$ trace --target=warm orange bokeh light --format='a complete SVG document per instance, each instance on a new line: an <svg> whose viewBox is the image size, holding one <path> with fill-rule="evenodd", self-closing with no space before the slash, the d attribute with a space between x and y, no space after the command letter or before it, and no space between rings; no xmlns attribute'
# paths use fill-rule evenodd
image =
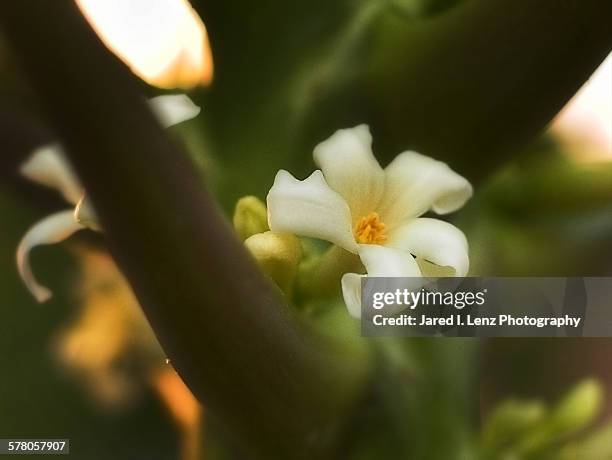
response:
<svg viewBox="0 0 612 460"><path fill-rule="evenodd" d="M81 378L87 389L96 401L109 408L118 408L129 402L135 396L142 384L147 381L149 374L167 366L164 362L164 355L129 286L107 253L83 246L78 246L74 248L82 269L82 274L76 296L82 305L77 317L60 333L56 343L56 350L59 361L67 371ZM127 356L131 362L138 361L138 372L144 376L137 376L118 365Z"/></svg>
<svg viewBox="0 0 612 460"><path fill-rule="evenodd" d="M76 0L79 7L93 28L108 48L127 64L133 72L149 84L162 88L192 88L199 85L209 85L213 76L213 66L212 55L205 25L187 0Z"/></svg>
<svg viewBox="0 0 612 460"><path fill-rule="evenodd" d="M559 114L551 126L553 132L559 136L569 148L569 152L575 160L586 161L612 161L612 55L610 55L592 76L589 80Z"/></svg>
<svg viewBox="0 0 612 460"><path fill-rule="evenodd" d="M82 378L87 390L106 408L120 408L136 399L145 383L153 388L179 429L181 437L181 460L196 460L201 458L203 412L202 407L166 359L154 335L129 286L120 273L109 255L105 252L85 246L75 246L75 251L82 268L82 277L79 283L78 296L83 305L76 319L59 336L56 345L57 356L65 369ZM121 362L130 362L129 370L121 368Z"/></svg>
<svg viewBox="0 0 612 460"><path fill-rule="evenodd" d="M167 365L164 369L160 370L155 376L153 380L153 384L162 398L167 403L167 407L178 424L185 429L187 429L199 423L201 415L201 406L191 392L171 366Z"/></svg>

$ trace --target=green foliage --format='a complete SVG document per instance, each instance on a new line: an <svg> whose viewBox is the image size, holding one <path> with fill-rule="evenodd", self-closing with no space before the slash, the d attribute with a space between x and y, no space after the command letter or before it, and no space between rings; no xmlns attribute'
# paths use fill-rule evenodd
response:
<svg viewBox="0 0 612 460"><path fill-rule="evenodd" d="M610 249L612 241L612 162L580 163L568 160L559 146L550 140L544 140L525 150L517 161L510 163L477 190L476 196L460 214L456 222L466 233L470 246L471 274L493 276L581 276L605 273L610 270Z"/></svg>
<svg viewBox="0 0 612 460"><path fill-rule="evenodd" d="M608 460L612 459L612 423L607 425L589 434L582 439L578 441L573 442L562 448L555 460Z"/></svg>
<svg viewBox="0 0 612 460"><path fill-rule="evenodd" d="M408 17L417 19L428 18L433 15L438 14L466 0L393 0L393 4L398 8L400 12L404 14Z"/></svg>
<svg viewBox="0 0 612 460"><path fill-rule="evenodd" d="M610 430L609 426L588 433L579 440L575 440L574 435L581 432L591 424L601 410L603 399L603 390L598 381L587 379L578 384L566 394L564 398L549 410L539 401L507 400L498 405L485 420L480 440L481 458L486 459L510 459L517 460L606 459L612 454L612 438L604 439Z"/></svg>
<svg viewBox="0 0 612 460"><path fill-rule="evenodd" d="M545 407L543 403L539 401L525 401L510 399L499 404L488 417L486 422L483 427L481 438L482 449L486 455L491 455L506 448L519 437L532 429L545 418Z"/></svg>

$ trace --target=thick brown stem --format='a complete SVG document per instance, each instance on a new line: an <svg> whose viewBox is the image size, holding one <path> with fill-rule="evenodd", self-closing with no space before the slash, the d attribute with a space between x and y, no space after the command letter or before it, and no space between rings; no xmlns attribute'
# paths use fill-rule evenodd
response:
<svg viewBox="0 0 612 460"><path fill-rule="evenodd" d="M6 37L30 78L96 208L114 254L138 298L168 356L195 395L253 452L267 458L318 458L328 454L338 417L352 399L363 374L339 353L302 329L290 314L277 290L264 278L219 211L183 151L165 133L148 108L138 84L125 67L105 49L70 0L44 1L25 0L0 3L0 18Z"/></svg>

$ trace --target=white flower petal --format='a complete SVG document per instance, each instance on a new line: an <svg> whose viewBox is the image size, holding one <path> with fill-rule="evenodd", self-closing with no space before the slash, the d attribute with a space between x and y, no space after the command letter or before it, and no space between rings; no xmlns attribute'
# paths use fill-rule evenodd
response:
<svg viewBox="0 0 612 460"><path fill-rule="evenodd" d="M268 217L270 229L274 232L281 233L291 233L296 235L322 239L333 243L352 252L357 253L357 245L352 233L350 212L348 206L342 197L328 186L323 177L321 171L316 171L306 179L302 181L297 180L287 171L282 170L277 173L274 183L267 196Z"/></svg>
<svg viewBox="0 0 612 460"><path fill-rule="evenodd" d="M361 318L361 279L367 275L361 275L354 273L348 273L343 275L341 282L343 297L347 308L350 315L355 318Z"/></svg>
<svg viewBox="0 0 612 460"><path fill-rule="evenodd" d="M373 154L371 146L372 138L367 125L360 125L354 128L339 130L328 139L314 147L314 161L321 169L329 186L343 197L347 202L352 214L353 224L359 219L375 211L384 191L385 174Z"/></svg>
<svg viewBox="0 0 612 460"><path fill-rule="evenodd" d="M83 228L75 219L73 210L66 210L51 215L36 223L24 236L19 244L16 254L18 270L21 277L26 286L34 296L38 302L43 302L49 299L52 295L49 290L37 282L32 272L29 259L30 252L35 246L57 243L64 240L70 236L75 232Z"/></svg>
<svg viewBox="0 0 612 460"><path fill-rule="evenodd" d="M164 88L189 88L210 83L213 72L212 55L205 26L196 12L187 0L77 0L77 4L88 21L107 47L128 65L135 74L150 84Z"/></svg>
<svg viewBox="0 0 612 460"><path fill-rule="evenodd" d="M391 227L400 223L407 218L418 217L431 209L438 214L446 214L454 211L463 206L472 195L472 187L467 180L455 172L446 164L415 152L404 152L396 157L385 170L386 176L386 187L381 206L381 216L386 224Z"/></svg>
<svg viewBox="0 0 612 460"><path fill-rule="evenodd" d="M407 251L391 247L376 245L359 245L359 256L366 269L368 276L379 277L420 277L421 273L417 263L412 255Z"/></svg>
<svg viewBox="0 0 612 460"><path fill-rule="evenodd" d="M417 257L416 259L419 266L424 277L431 278L442 278L453 277L457 276L455 268L448 266L443 266L437 265L421 257Z"/></svg>
<svg viewBox="0 0 612 460"><path fill-rule="evenodd" d="M20 171L23 176L35 182L55 189L61 192L66 200L72 204L76 204L79 200L83 192L83 188L67 159L61 147L56 144L41 147L35 150L26 162L21 166Z"/></svg>
<svg viewBox="0 0 612 460"><path fill-rule="evenodd" d="M465 236L461 230L451 224L437 219L425 218L416 218L408 221L393 230L389 235L388 246L408 251L418 257L442 267L452 267L455 276L463 277L467 275L469 267L468 244Z"/></svg>
<svg viewBox="0 0 612 460"><path fill-rule="evenodd" d="M102 231L101 226L97 215L89 198L87 194L83 194L82 198L80 199L75 208L74 213L74 218L80 225L89 229L97 231Z"/></svg>
<svg viewBox="0 0 612 460"><path fill-rule="evenodd" d="M161 124L166 128L191 119L197 116L201 109L193 103L191 99L185 95L179 94L174 95L167 95L154 97L148 100L151 109L158 118Z"/></svg>
<svg viewBox="0 0 612 460"><path fill-rule="evenodd" d="M421 272L417 263L410 253L393 248L376 245L359 245L359 255L367 271L367 275L361 275L353 273L348 273L343 276L341 281L344 300L349 312L353 317L361 318L361 280L364 276L381 277L421 277Z"/></svg>

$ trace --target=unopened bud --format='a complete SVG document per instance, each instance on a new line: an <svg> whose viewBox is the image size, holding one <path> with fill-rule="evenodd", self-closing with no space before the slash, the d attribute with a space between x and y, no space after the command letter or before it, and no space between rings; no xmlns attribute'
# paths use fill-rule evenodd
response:
<svg viewBox="0 0 612 460"><path fill-rule="evenodd" d="M245 241L245 245L257 261L263 272L273 279L283 292L289 293L292 287L298 268L302 253L301 245L299 240L296 236L289 234L284 234L268 232L253 235Z"/></svg>
<svg viewBox="0 0 612 460"><path fill-rule="evenodd" d="M554 425L558 433L569 434L582 429L596 417L600 411L603 400L603 390L601 384L597 381L593 379L588 379L581 382L572 389L560 402L555 409L552 417Z"/></svg>
<svg viewBox="0 0 612 460"><path fill-rule="evenodd" d="M551 446L570 435L575 433L587 426L599 414L603 398L603 390L600 384L594 379L587 379L578 384L561 400L544 423L523 438L519 446L518 451L526 455L534 455L544 451Z"/></svg>
<svg viewBox="0 0 612 460"><path fill-rule="evenodd" d="M256 234L265 232L269 230L266 206L261 200L253 196L245 196L238 201L235 208L233 219L233 224L236 231L243 241Z"/></svg>

